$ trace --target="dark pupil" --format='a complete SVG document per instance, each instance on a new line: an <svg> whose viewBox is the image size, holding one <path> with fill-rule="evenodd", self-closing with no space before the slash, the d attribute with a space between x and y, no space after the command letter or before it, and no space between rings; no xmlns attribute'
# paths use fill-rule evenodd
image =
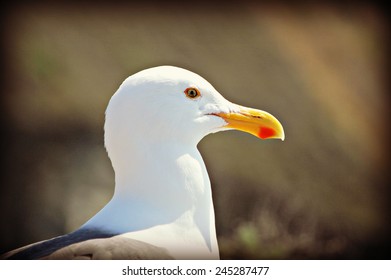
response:
<svg viewBox="0 0 391 280"><path fill-rule="evenodd" d="M190 90L189 92L189 96L194 97L196 96L196 91L194 90Z"/></svg>

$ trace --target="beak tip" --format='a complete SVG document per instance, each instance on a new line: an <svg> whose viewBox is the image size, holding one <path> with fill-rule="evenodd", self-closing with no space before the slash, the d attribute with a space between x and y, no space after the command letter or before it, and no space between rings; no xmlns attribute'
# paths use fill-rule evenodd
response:
<svg viewBox="0 0 391 280"><path fill-rule="evenodd" d="M283 130L280 138L282 140L280 141L285 141L285 134Z"/></svg>

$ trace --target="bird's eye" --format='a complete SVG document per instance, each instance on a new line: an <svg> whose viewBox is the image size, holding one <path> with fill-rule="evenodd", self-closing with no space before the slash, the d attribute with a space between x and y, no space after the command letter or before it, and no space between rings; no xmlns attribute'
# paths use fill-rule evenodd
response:
<svg viewBox="0 0 391 280"><path fill-rule="evenodd" d="M199 97L201 95L198 89L194 88L188 88L184 91L187 97L193 99Z"/></svg>

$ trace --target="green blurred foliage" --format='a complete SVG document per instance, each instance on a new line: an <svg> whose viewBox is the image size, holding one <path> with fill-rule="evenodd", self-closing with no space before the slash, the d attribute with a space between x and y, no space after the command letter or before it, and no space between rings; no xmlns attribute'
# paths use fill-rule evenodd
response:
<svg viewBox="0 0 391 280"><path fill-rule="evenodd" d="M206 78L228 99L234 102L268 111L280 119L286 130L286 141L260 141L254 137L237 132L228 132L209 136L200 143L199 147L207 164L213 187L219 243L222 258L376 258L388 253L390 227L389 223L388 156L388 112L385 82L387 29L385 16L377 6L368 3L339 5L264 5L244 1L241 5L205 5L198 6L171 4L162 5L102 4L20 5L9 8L4 19L3 31L5 82L2 100L6 123L3 131L5 136L4 167L5 174L2 179L0 211L3 224L0 247L2 251L74 230L101 208L111 197L114 184L113 171L103 146L104 111L110 97L125 77L148 67L167 64L187 68Z"/></svg>

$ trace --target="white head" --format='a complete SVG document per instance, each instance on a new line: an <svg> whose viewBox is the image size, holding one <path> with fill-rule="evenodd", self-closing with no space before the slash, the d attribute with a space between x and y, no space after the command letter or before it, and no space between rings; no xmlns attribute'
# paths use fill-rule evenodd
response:
<svg viewBox="0 0 391 280"><path fill-rule="evenodd" d="M105 134L105 144L113 164L125 149L132 145L136 146L157 141L161 143L168 142L180 145L190 145L195 146L207 134L229 129L238 129L253 134L260 138L275 138L284 139L284 131L278 120L266 112L247 108L229 102L207 81L199 75L181 68L170 66L160 66L141 71L127 78L110 100L106 113Z"/></svg>

